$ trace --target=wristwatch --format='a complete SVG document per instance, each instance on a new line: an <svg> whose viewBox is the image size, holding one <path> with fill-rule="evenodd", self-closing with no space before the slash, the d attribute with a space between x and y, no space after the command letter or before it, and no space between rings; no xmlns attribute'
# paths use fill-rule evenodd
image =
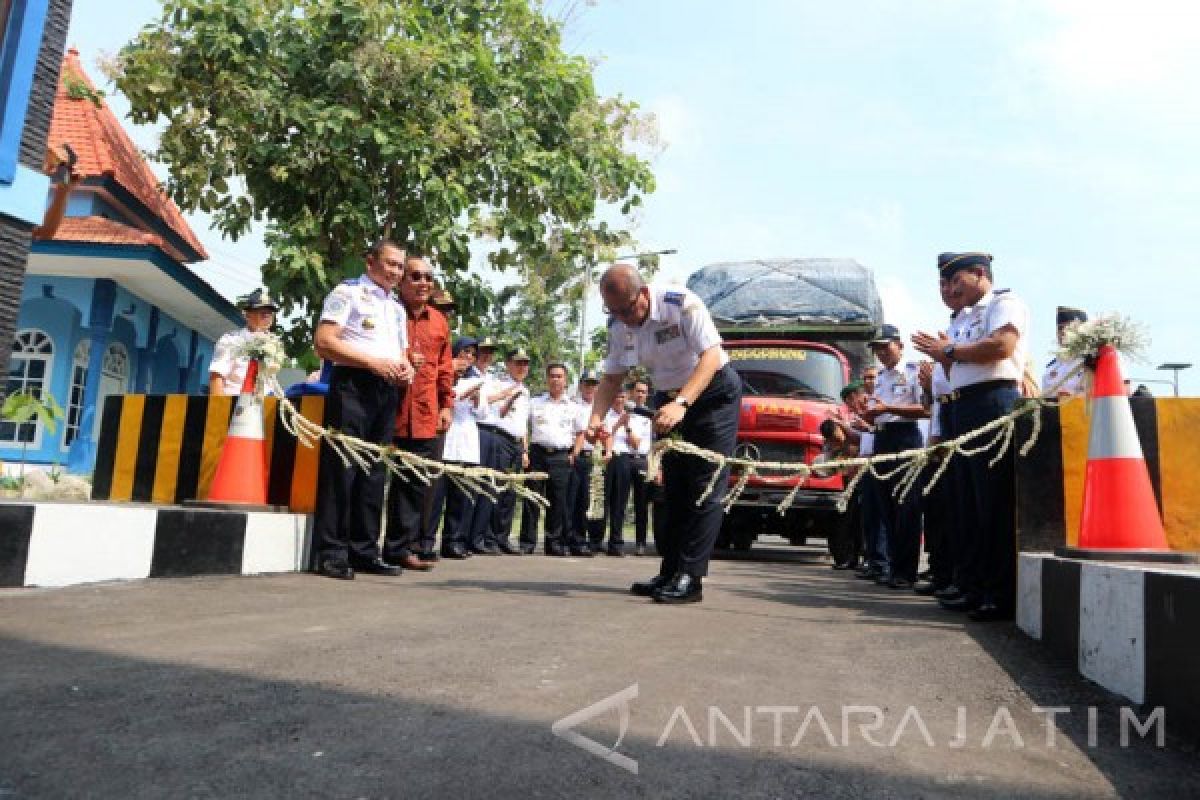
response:
<svg viewBox="0 0 1200 800"><path fill-rule="evenodd" d="M955 343L950 343L943 348L943 355L952 362L956 360L955 357L955 351L956 347Z"/></svg>
<svg viewBox="0 0 1200 800"><path fill-rule="evenodd" d="M680 405L686 409L690 409L692 404L685 396L680 395L675 398L674 402Z"/></svg>

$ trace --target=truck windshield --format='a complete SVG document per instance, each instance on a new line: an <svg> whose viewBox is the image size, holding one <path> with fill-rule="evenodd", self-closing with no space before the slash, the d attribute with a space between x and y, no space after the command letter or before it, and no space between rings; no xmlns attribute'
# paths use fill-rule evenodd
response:
<svg viewBox="0 0 1200 800"><path fill-rule="evenodd" d="M770 346L766 347L732 347L728 349L731 364L742 378L744 394L748 396L764 396L825 399L835 402L843 385L843 375L841 363L836 357L826 352L794 347Z"/></svg>

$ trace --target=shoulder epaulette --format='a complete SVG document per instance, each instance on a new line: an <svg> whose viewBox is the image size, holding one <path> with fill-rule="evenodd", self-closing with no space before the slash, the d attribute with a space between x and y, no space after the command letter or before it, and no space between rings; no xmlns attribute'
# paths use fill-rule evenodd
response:
<svg viewBox="0 0 1200 800"><path fill-rule="evenodd" d="M685 296L684 293L676 291L669 291L664 293L663 298L664 302L682 307Z"/></svg>

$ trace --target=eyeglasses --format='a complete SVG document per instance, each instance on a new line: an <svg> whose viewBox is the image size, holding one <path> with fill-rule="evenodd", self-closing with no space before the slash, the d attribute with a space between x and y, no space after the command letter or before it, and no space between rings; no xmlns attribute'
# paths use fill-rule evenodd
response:
<svg viewBox="0 0 1200 800"><path fill-rule="evenodd" d="M433 273L429 272L409 271L406 275L407 278L413 282L431 282L433 279Z"/></svg>
<svg viewBox="0 0 1200 800"><path fill-rule="evenodd" d="M606 304L602 309L605 314L621 318L629 316L634 310L640 297L641 292L639 289L625 306L614 309L609 309Z"/></svg>

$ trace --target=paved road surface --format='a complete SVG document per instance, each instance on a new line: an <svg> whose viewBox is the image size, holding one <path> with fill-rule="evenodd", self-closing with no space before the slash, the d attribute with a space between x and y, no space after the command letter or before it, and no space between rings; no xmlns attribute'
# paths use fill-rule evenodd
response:
<svg viewBox="0 0 1200 800"><path fill-rule="evenodd" d="M651 559L485 558L440 565L432 574L338 582L306 575L160 580L53 590L4 590L0 604L0 798L67 797L439 797L1026 797L1200 797L1200 761L1170 736L1162 749L1136 738L1121 748L1118 700L1081 680L1010 626L969 625L911 595L865 585L829 568L816 549L789 560L718 562L701 606L661 607L626 594L626 585L654 568ZM553 722L623 690L629 719L616 765L551 733ZM574 730L609 749L622 731L617 701ZM1065 706L1052 747L1038 707ZM1096 707L1096 746L1088 746L1087 707Z"/></svg>

